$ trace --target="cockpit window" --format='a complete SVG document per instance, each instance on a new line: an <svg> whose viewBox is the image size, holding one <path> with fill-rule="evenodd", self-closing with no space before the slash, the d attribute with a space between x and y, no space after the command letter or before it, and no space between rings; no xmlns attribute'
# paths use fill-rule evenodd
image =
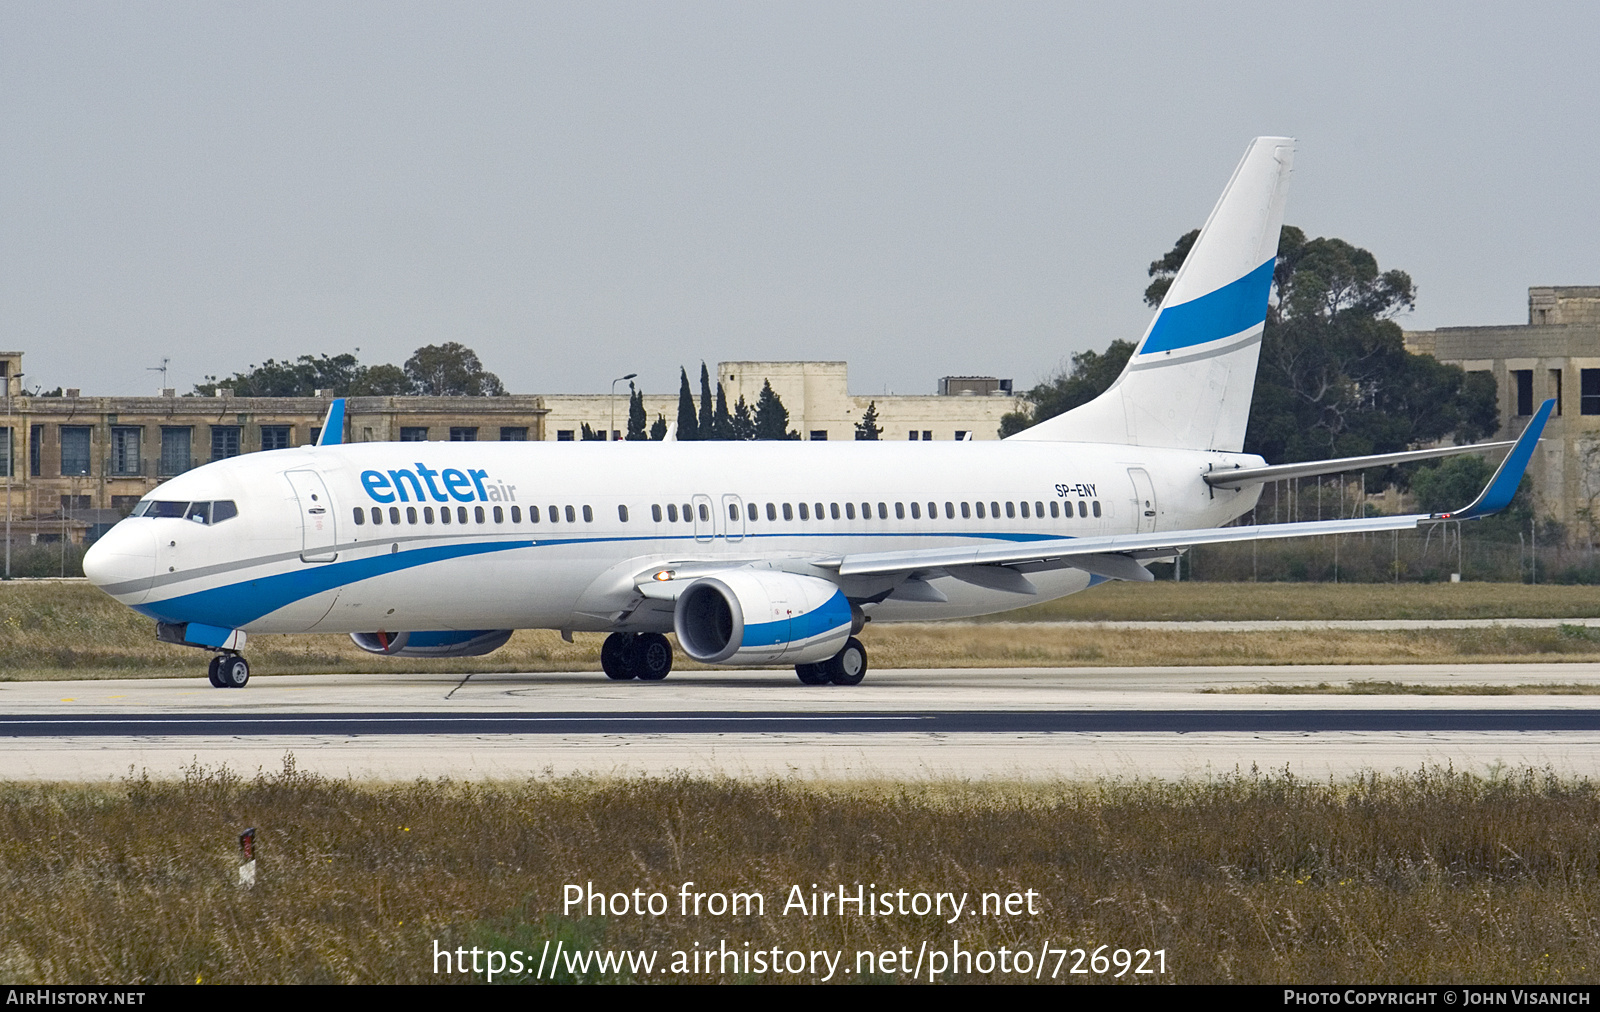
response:
<svg viewBox="0 0 1600 1012"><path fill-rule="evenodd" d="M235 502L226 500L212 501L181 502L146 500L140 502L131 513L131 517L180 518L201 524L212 525L237 516L238 512Z"/></svg>

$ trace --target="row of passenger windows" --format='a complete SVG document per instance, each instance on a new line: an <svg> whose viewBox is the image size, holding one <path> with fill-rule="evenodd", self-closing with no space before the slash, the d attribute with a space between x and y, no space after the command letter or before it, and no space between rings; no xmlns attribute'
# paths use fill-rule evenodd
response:
<svg viewBox="0 0 1600 1012"><path fill-rule="evenodd" d="M506 522L507 509L501 506L487 508L483 506L467 507L440 507L436 513L433 506L403 508L393 506L387 507L354 508L353 519L357 526L364 526L370 518L371 525L380 526L386 522L392 525L407 524L448 524L489 523L502 524ZM553 523L577 523L580 512L583 522L592 523L594 519L593 508L587 504L580 507L550 505L548 509L548 522ZM510 523L523 523L523 509L519 506L510 506L509 511ZM537 524L542 520L539 507L530 507L527 511L527 522ZM619 505L619 520L627 521L627 508Z"/></svg>
<svg viewBox="0 0 1600 1012"><path fill-rule="evenodd" d="M945 519L964 518L999 518L1003 511L1006 518L1044 518L1047 510L1050 518L1072 517L1073 504L1051 501L1047 506L1043 501L1025 502L956 503L947 501L942 505ZM765 503L765 516L768 521L795 520L808 521L812 519L855 520L858 516L856 503L774 503ZM859 507L859 518L888 520L892 509L895 519L911 519L923 519L923 504L919 502L876 503L862 502ZM690 504L669 504L664 509L667 522L693 522L694 510ZM1078 517L1102 517L1101 502L1079 500L1076 508ZM748 521L760 521L762 513L759 504L747 503L745 507ZM940 515L940 504L931 501L926 504L926 518L937 519ZM702 503L698 507L700 521L710 521L709 506ZM729 519L737 521L739 517L739 504L728 503ZM652 517L659 524L663 519L663 506L652 505Z"/></svg>
<svg viewBox="0 0 1600 1012"><path fill-rule="evenodd" d="M389 525L496 523L523 523L523 509L515 506L438 507L426 506L354 508L353 518L355 525ZM838 519L890 519L891 509L895 519L923 519L925 506L919 502L873 503L853 503L769 503L765 504L765 518L769 521L785 520ZM946 519L997 518L1040 518L1071 518L1074 512L1072 503L1016 502L944 502L943 514ZM526 513L528 523L540 524L542 515L551 523L577 523L581 512L582 522L593 523L594 514L591 506L549 505L543 515L539 507L530 507ZM652 504L652 517L655 522L694 522L697 509L700 522L711 521L709 504ZM1075 512L1079 518L1102 517L1101 502L1079 500ZM760 521L763 512L757 503L747 503L746 516L749 521ZM926 518L938 519L941 513L939 503L927 502ZM625 523L630 519L627 505L618 505L618 520ZM728 503L729 520L739 520L739 504ZM219 504L231 510L233 503ZM186 504L156 504L179 507Z"/></svg>

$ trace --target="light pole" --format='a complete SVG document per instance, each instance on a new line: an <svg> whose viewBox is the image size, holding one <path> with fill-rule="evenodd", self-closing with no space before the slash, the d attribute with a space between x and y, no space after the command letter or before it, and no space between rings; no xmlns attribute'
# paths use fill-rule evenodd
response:
<svg viewBox="0 0 1600 1012"><path fill-rule="evenodd" d="M12 385L14 380L20 387L20 379L23 374L19 372L15 376L7 375L5 379L6 388L5 393L7 422L6 473L5 559L5 579L11 579L11 534L12 512L12 476L14 472L16 443L12 413Z"/></svg>
<svg viewBox="0 0 1600 1012"><path fill-rule="evenodd" d="M615 426L615 386L619 382L635 379L637 373L631 373L611 381L610 405L611 409L611 422L607 432L607 439L612 440L616 431Z"/></svg>

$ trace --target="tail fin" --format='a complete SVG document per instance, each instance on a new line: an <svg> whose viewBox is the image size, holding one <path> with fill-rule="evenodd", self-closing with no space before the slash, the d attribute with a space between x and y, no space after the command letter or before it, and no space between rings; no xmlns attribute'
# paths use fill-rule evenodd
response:
<svg viewBox="0 0 1600 1012"><path fill-rule="evenodd" d="M1292 138L1264 137L1252 141L1121 376L1106 392L1094 400L1010 437L1014 439L1122 443L1135 445L1237 451L1243 447L1293 155Z"/></svg>

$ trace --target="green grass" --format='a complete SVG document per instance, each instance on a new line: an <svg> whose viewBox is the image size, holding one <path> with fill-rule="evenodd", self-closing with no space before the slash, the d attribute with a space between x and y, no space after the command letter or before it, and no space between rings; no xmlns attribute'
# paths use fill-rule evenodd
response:
<svg viewBox="0 0 1600 1012"><path fill-rule="evenodd" d="M1353 680L1347 683L1285 684L1265 684L1208 688L1201 689L1201 693L1232 694L1310 695L1407 695L1440 696L1582 695L1600 695L1600 683L1527 683L1511 685L1477 684L1473 683L1431 684L1406 683L1387 680Z"/></svg>
<svg viewBox="0 0 1600 1012"><path fill-rule="evenodd" d="M1600 969L1600 789L1531 769L1479 778L1441 768L1334 783L1249 771L1202 781L831 783L710 779L536 779L514 783L420 782L372 787L311 776L286 768L248 778L196 766L177 781L132 776L113 786L0 784L0 979L17 984L78 983L433 982L432 945L538 950L545 941L668 952L695 947L873 950L950 946L974 949L1117 946L1165 949L1168 982L1585 982ZM815 884L962 892L1037 892L1037 915L969 917L951 925L938 916L822 917L779 913L791 887ZM564 909L563 886L591 883L600 891L676 894L688 880L699 890L761 892L766 916L653 916ZM256 827L259 885L247 892L234 885L239 831ZM715 973L655 975L660 982L762 979ZM1017 979L997 972L963 980Z"/></svg>

